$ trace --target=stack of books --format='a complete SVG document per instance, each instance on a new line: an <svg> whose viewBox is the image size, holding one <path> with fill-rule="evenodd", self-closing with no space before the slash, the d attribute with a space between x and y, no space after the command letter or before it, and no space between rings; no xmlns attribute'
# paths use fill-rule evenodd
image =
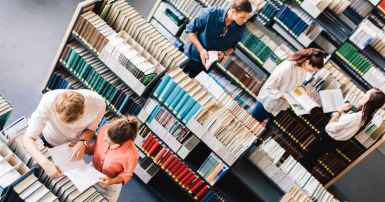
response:
<svg viewBox="0 0 385 202"><path fill-rule="evenodd" d="M0 141L0 195L1 195L7 190L8 186L15 182L18 179L22 176L29 171L29 169L18 156L9 149L4 143Z"/></svg>
<svg viewBox="0 0 385 202"><path fill-rule="evenodd" d="M151 20L150 22L162 35L176 47L179 48L185 45L179 41L177 37L176 37L172 34L165 28L164 28L162 24L161 24L156 20ZM182 41L185 43L187 42Z"/></svg>
<svg viewBox="0 0 385 202"><path fill-rule="evenodd" d="M357 27L356 31L348 38L361 49L364 49L370 42L370 45L374 47L374 46L378 44L385 45L384 40L383 42L385 36L380 29L373 24L370 20L366 19ZM385 49L383 52L382 49L383 47L380 49L378 45L376 51L385 54Z"/></svg>
<svg viewBox="0 0 385 202"><path fill-rule="evenodd" d="M162 12L170 18L177 26L181 26L183 23L183 22L187 20L178 10L173 7L168 5L164 3L164 7L162 7Z"/></svg>
<svg viewBox="0 0 385 202"><path fill-rule="evenodd" d="M174 153L168 148L155 136L149 133L140 148L149 157L164 170L178 182L180 186L188 191L189 193L193 195L197 201L210 187L187 165Z"/></svg>
<svg viewBox="0 0 385 202"><path fill-rule="evenodd" d="M365 18L368 14L373 8L374 6L369 2L365 0L352 0L350 3L349 7L355 10L361 17Z"/></svg>
<svg viewBox="0 0 385 202"><path fill-rule="evenodd" d="M50 81L47 85L44 93L51 90L58 89L69 89L74 90L79 89L77 90L83 89L87 89L78 79L74 77L63 68L57 68L50 78Z"/></svg>
<svg viewBox="0 0 385 202"><path fill-rule="evenodd" d="M271 21L273 17L277 12L280 9L275 5L274 5L269 2L267 0L263 8L259 13L259 16L257 17L261 16L261 18L257 18L261 21L261 23L265 25Z"/></svg>
<svg viewBox="0 0 385 202"><path fill-rule="evenodd" d="M8 102L7 102L5 98L0 95L0 130L2 130L4 126L7 121L13 110L13 109L12 105Z"/></svg>
<svg viewBox="0 0 385 202"><path fill-rule="evenodd" d="M197 173L198 173L208 182L212 185L214 185L217 180L229 169L214 153L211 153L205 161L198 170Z"/></svg>
<svg viewBox="0 0 385 202"><path fill-rule="evenodd" d="M266 35L260 30L257 28L255 26L252 22L247 22L246 27L247 25L247 28L243 37L241 41L239 42L242 48L243 48L253 56L260 64L264 64L269 57L273 54L273 52L277 47L277 45Z"/></svg>
<svg viewBox="0 0 385 202"><path fill-rule="evenodd" d="M337 55L343 60L351 67L362 76L363 75L373 66L364 56L351 45L347 42L345 42L336 52Z"/></svg>
<svg viewBox="0 0 385 202"><path fill-rule="evenodd" d="M274 18L277 22L289 32L293 37L298 38L299 35L313 22L311 18L301 9L295 6L290 4L285 4L287 5L283 5Z"/></svg>
<svg viewBox="0 0 385 202"><path fill-rule="evenodd" d="M255 95L254 99L259 93L259 92L266 80L266 78L262 78L257 74L255 73L253 69L244 62L238 57L236 55L232 54L233 55L227 56L217 65L221 68L225 70L230 75L238 81L246 88L250 90L251 94Z"/></svg>
<svg viewBox="0 0 385 202"><path fill-rule="evenodd" d="M181 143L187 138L191 135L189 130L176 118L170 113L168 109L165 108L160 106L157 100L152 99L150 103L144 108L147 111L151 111L150 115L147 119L146 124L151 124L151 122L155 119L159 123L176 139Z"/></svg>
<svg viewBox="0 0 385 202"><path fill-rule="evenodd" d="M204 8L201 4L194 0L189 1L185 0L170 0L171 3L182 13L189 19L192 20L197 14L201 12Z"/></svg>

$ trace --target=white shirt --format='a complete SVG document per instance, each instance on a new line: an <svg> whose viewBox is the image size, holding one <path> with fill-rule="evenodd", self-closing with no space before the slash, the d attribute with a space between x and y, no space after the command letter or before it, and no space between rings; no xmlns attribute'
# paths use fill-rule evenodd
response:
<svg viewBox="0 0 385 202"><path fill-rule="evenodd" d="M261 89L257 98L258 101L262 103L266 111L270 113L277 113L282 110L286 110L289 105L287 101L280 97L285 93L289 93L302 85L306 77L306 69L302 68L295 65L295 62L289 61L284 61L275 69Z"/></svg>
<svg viewBox="0 0 385 202"><path fill-rule="evenodd" d="M344 141L349 139L356 134L361 126L362 113L350 113L348 114L343 114L334 122L328 123L325 128L325 130L333 139L341 141Z"/></svg>
<svg viewBox="0 0 385 202"><path fill-rule="evenodd" d="M62 93L71 90L53 90L44 94L35 112L33 112L31 117L28 122L29 126L26 131L26 135L37 139L41 132L48 143L53 146L57 146L71 141L75 143L79 140L83 130L87 129L96 130L104 115L106 107L105 103L102 97L93 91L87 90L76 90L76 92L82 94L85 99L85 108L83 116L81 119L73 124L67 124L61 121L57 118L57 114L55 107L57 97Z"/></svg>

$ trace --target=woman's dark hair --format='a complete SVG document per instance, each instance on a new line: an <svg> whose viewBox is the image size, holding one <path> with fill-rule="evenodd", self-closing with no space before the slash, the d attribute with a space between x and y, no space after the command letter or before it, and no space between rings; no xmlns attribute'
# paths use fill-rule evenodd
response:
<svg viewBox="0 0 385 202"><path fill-rule="evenodd" d="M139 123L138 119L134 116L127 116L127 117L114 120L108 128L108 135L112 142L116 144L122 145L126 141L130 140L134 141L137 135L138 131L138 123Z"/></svg>
<svg viewBox="0 0 385 202"><path fill-rule="evenodd" d="M322 68L324 65L324 60L323 55L324 57L325 52L319 49L313 48L309 48L307 49L303 49L298 51L291 55L286 59L289 61L295 61L297 66L302 66L303 63L307 60L309 60L309 64L318 69L322 69Z"/></svg>
<svg viewBox="0 0 385 202"><path fill-rule="evenodd" d="M379 109L384 106L385 102L385 93L380 90L376 88L372 88L376 91L373 91L370 95L370 97L366 104L364 106L360 106L356 109L352 111L357 112L362 111L363 117L362 115L361 124L362 124L358 132L362 131L369 123L372 119L377 111Z"/></svg>

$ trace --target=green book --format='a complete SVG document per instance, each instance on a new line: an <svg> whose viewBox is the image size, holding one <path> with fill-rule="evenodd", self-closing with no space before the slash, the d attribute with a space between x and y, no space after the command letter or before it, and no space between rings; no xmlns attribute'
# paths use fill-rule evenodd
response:
<svg viewBox="0 0 385 202"><path fill-rule="evenodd" d="M64 61L65 63L63 64L66 64L67 63L70 56L73 50L72 48L69 48L69 50L66 56Z"/></svg>
<svg viewBox="0 0 385 202"><path fill-rule="evenodd" d="M111 102L113 98L114 98L118 91L118 89L114 87L113 86L113 91L112 92L109 96L108 101Z"/></svg>
<svg viewBox="0 0 385 202"><path fill-rule="evenodd" d="M77 63L74 67L74 69L73 69L75 74L78 75L79 75L81 65L82 66L83 66L85 61L84 60L82 57L80 57L78 62Z"/></svg>
<svg viewBox="0 0 385 202"><path fill-rule="evenodd" d="M99 81L101 78L99 74L95 71L95 75L93 79L92 79L90 83L89 83L93 91L94 90L95 90L96 85Z"/></svg>
<svg viewBox="0 0 385 202"><path fill-rule="evenodd" d="M101 91L100 95L104 98L107 97L105 95L107 91L108 91L110 87L110 83L107 82L105 86Z"/></svg>
<svg viewBox="0 0 385 202"><path fill-rule="evenodd" d="M87 84L90 85L91 81L92 81L96 73L97 72L93 69L91 69L91 71L86 80Z"/></svg>
<svg viewBox="0 0 385 202"><path fill-rule="evenodd" d="M102 78L101 82L100 82L98 90L97 89L98 94L100 94L101 95L108 82L103 78Z"/></svg>
<svg viewBox="0 0 385 202"><path fill-rule="evenodd" d="M84 76L86 72L90 67L90 66L87 62L86 64L85 62L84 67L82 67L82 71L79 73L79 77L83 79Z"/></svg>
<svg viewBox="0 0 385 202"><path fill-rule="evenodd" d="M78 54L74 49L71 53L70 57L69 57L66 65L68 69L69 67L71 70L74 61L75 59L78 55Z"/></svg>

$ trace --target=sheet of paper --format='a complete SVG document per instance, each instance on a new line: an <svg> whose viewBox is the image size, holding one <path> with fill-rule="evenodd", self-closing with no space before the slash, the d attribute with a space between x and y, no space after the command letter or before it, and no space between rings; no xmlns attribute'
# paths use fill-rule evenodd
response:
<svg viewBox="0 0 385 202"><path fill-rule="evenodd" d="M65 174L67 177L71 179L71 180L79 191L82 192L84 191L99 181L99 178L107 176L102 173L98 171L90 165L89 164L85 164L85 165L67 172Z"/></svg>
<svg viewBox="0 0 385 202"><path fill-rule="evenodd" d="M70 157L72 149L73 148L68 146L69 144L67 143L62 145L49 149L49 151L53 160L59 167L64 173L77 168L86 164L83 160L78 161L74 162L70 162Z"/></svg>
<svg viewBox="0 0 385 202"><path fill-rule="evenodd" d="M206 66L205 66L207 70L208 70L213 63L217 61L218 61L218 52L216 51L208 51L208 59L206 59Z"/></svg>

